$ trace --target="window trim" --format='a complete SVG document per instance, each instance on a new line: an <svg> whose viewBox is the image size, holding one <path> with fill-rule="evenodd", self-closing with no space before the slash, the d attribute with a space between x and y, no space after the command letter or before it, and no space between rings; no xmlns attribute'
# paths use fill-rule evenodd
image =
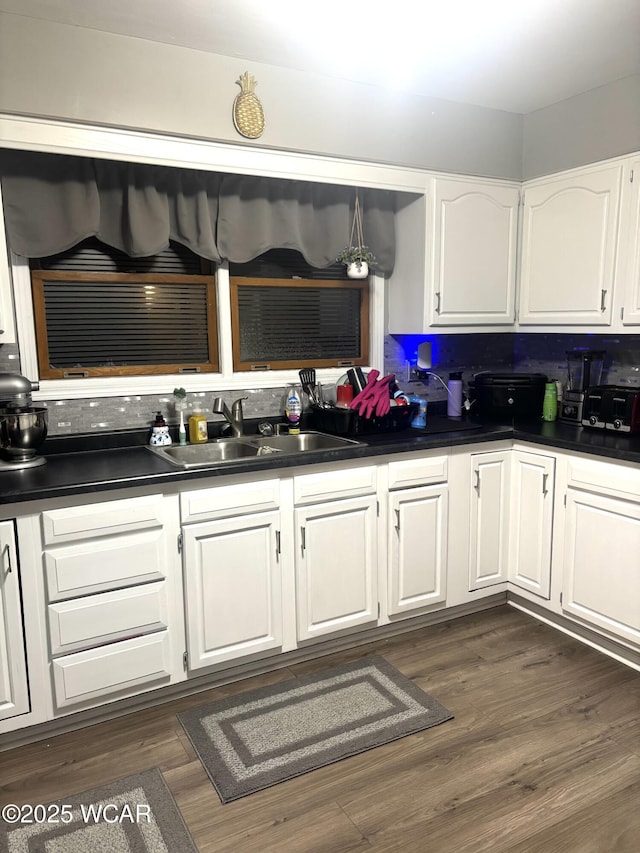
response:
<svg viewBox="0 0 640 853"><path fill-rule="evenodd" d="M297 369L307 367L313 367L317 369L339 367L343 372L346 367L367 365L369 350L369 280L329 280L313 279L305 280L286 278L266 278L235 276L230 276L232 347L234 372L238 373L262 369ZM361 291L360 314L361 339L360 344L361 356L351 359L320 359L310 360L298 359L294 365L287 361L264 360L257 364L241 360L240 348L239 287L275 287L319 289L323 288L357 290Z"/></svg>

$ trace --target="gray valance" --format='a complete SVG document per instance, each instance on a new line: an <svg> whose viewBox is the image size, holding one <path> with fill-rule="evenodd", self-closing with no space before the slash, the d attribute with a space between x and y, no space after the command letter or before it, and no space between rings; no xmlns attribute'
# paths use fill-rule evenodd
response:
<svg viewBox="0 0 640 853"><path fill-rule="evenodd" d="M4 150L0 154L0 168L8 243L18 255L35 258L58 254L92 236L133 257L148 257L166 248L171 240L184 245L198 255L213 261L246 262L273 248L297 249L313 267L322 268L332 265L338 252L349 242L356 189L319 183L233 175L144 164L126 163L62 155ZM358 190L363 211L364 237L384 274L392 271L395 257L394 194L388 191Z"/></svg>

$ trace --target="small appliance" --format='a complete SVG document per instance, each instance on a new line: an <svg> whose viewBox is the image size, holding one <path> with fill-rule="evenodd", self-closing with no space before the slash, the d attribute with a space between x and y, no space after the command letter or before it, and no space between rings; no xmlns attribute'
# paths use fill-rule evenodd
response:
<svg viewBox="0 0 640 853"><path fill-rule="evenodd" d="M582 422L583 426L626 433L635 433L640 432L640 389L613 385L601 385L589 387L585 393Z"/></svg>
<svg viewBox="0 0 640 853"><path fill-rule="evenodd" d="M497 421L526 420L541 419L544 395L547 376L539 373L503 373L483 372L475 375L469 386L471 399L475 401L474 412L479 417Z"/></svg>
<svg viewBox="0 0 640 853"><path fill-rule="evenodd" d="M583 420L583 408L585 393L590 386L597 386L601 380L605 351L599 350L578 349L566 352L568 371L568 386L563 393L560 410L560 420L580 425Z"/></svg>
<svg viewBox="0 0 640 853"><path fill-rule="evenodd" d="M47 436L47 408L32 407L31 393L40 385L18 374L0 373L0 470L19 469L35 467L46 463L46 458L36 456L37 451Z"/></svg>

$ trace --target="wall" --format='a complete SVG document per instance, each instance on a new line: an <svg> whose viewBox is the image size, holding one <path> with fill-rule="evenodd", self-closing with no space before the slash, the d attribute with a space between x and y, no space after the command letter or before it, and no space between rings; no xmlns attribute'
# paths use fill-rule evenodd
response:
<svg viewBox="0 0 640 853"><path fill-rule="evenodd" d="M524 180L626 154L640 150L640 75L634 75L574 97L524 116L523 161L522 171Z"/></svg>
<svg viewBox="0 0 640 853"><path fill-rule="evenodd" d="M239 143L244 139L234 130L231 107L239 88L234 83L246 69L258 79L257 93L266 111L266 129L258 144L262 146L459 173L521 179L522 116L504 112L411 95L222 56L191 49L13 15L0 12L0 112L54 118Z"/></svg>

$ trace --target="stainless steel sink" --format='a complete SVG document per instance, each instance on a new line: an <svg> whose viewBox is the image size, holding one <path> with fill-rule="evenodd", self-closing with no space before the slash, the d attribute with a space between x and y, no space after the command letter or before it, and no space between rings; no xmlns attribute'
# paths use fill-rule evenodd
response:
<svg viewBox="0 0 640 853"><path fill-rule="evenodd" d="M185 469L217 466L229 462L259 457L271 454L286 455L343 448L360 444L355 440L318 432L303 432L297 435L278 435L269 437L245 436L238 438L221 439L205 443L184 446L172 445L166 447L158 446L148 446L149 450L171 463Z"/></svg>
<svg viewBox="0 0 640 853"><path fill-rule="evenodd" d="M184 446L172 445L164 447L160 446L149 446L147 448L166 460L182 468L193 468L218 465L227 462L258 456L260 451L257 446L235 439L230 439Z"/></svg>

